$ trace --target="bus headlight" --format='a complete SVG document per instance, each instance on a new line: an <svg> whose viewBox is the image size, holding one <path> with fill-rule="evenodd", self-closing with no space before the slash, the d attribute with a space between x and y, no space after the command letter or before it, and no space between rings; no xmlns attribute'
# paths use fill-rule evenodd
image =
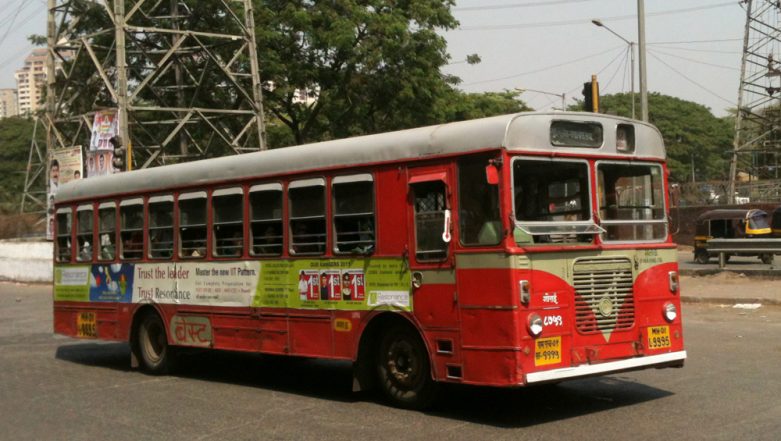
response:
<svg viewBox="0 0 781 441"><path fill-rule="evenodd" d="M543 329L543 321L541 317L537 314L530 314L528 317L528 329L530 333L533 337L537 337L542 333Z"/></svg>
<svg viewBox="0 0 781 441"><path fill-rule="evenodd" d="M670 303L665 303L663 310L663 314L665 319L669 322L673 322L677 317L677 309L674 304Z"/></svg>

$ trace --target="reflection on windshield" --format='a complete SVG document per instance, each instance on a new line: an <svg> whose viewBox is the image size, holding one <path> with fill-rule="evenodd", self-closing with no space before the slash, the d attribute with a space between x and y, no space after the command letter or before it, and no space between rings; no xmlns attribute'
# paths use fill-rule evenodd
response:
<svg viewBox="0 0 781 441"><path fill-rule="evenodd" d="M749 220L749 227L753 230L766 229L770 228L769 216L763 212L753 215Z"/></svg>
<svg viewBox="0 0 781 441"><path fill-rule="evenodd" d="M591 242L594 233L601 231L591 220L589 194L588 163L581 161L516 158L513 163L514 195L514 210L516 222L515 238L517 243L576 242Z"/></svg>

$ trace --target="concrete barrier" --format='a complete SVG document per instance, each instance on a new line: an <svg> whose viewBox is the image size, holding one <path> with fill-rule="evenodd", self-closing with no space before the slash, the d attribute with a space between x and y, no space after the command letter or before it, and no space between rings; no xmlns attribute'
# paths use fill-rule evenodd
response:
<svg viewBox="0 0 781 441"><path fill-rule="evenodd" d="M53 250L53 242L43 241L25 241L3 240L0 244L0 280L23 282L29 282L48 283L52 282L53 266L52 262Z"/></svg>

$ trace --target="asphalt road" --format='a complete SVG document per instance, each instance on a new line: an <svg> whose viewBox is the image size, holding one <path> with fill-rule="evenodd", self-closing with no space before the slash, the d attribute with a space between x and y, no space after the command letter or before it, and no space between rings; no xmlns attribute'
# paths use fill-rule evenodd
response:
<svg viewBox="0 0 781 441"><path fill-rule="evenodd" d="M781 436L781 306L744 310L688 303L683 310L689 360L684 368L644 371L518 390L460 387L447 387L437 409L424 413L393 409L368 396L350 393L350 366L338 363L219 352L188 354L183 371L175 376L153 377L129 369L129 350L126 344L83 342L51 335L50 288L44 285L26 286L0 283L0 439L19 440L61 439L164 440L337 439L431 439L660 440L678 439L707 440L778 440Z"/></svg>

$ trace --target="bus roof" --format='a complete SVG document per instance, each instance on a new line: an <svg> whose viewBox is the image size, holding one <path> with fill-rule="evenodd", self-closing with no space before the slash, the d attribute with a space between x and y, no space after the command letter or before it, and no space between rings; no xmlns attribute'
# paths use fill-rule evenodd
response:
<svg viewBox="0 0 781 441"><path fill-rule="evenodd" d="M131 193L210 184L233 179L245 179L328 168L357 166L408 159L415 159L496 148L503 148L510 151L549 152L587 155L622 156L615 147L617 124L630 124L634 126L635 152L623 154L628 157L663 160L665 151L661 135L654 126L626 118L583 112L526 112L398 131L302 145L246 154L221 157L72 181L61 186L55 197L56 203ZM594 148L555 146L551 144L550 135L551 121L598 122L603 126L603 141L601 147Z"/></svg>

